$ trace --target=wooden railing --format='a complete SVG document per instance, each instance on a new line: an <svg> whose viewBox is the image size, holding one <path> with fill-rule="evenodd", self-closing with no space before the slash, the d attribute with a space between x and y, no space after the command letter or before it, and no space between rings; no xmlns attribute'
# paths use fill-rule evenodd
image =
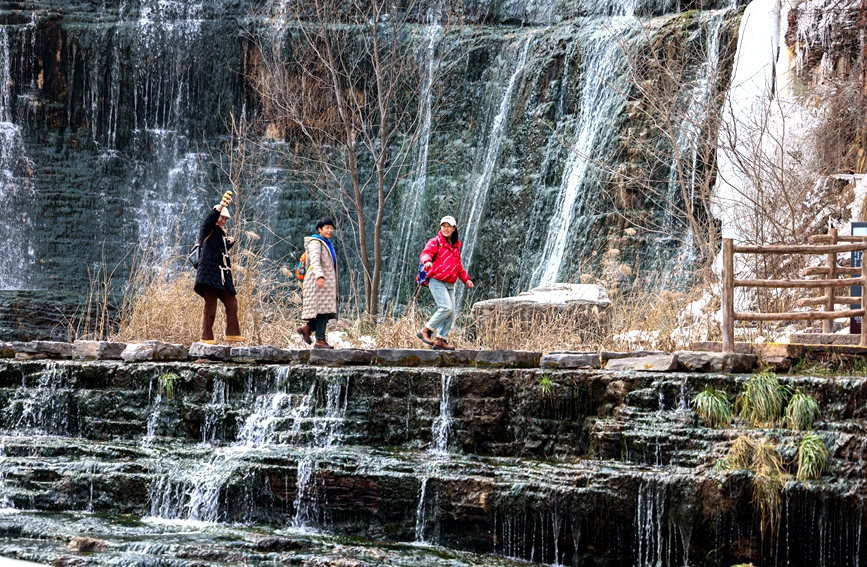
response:
<svg viewBox="0 0 867 567"><path fill-rule="evenodd" d="M862 254L867 250L867 237L838 236L836 229L830 229L829 234L810 237L809 242L820 242L824 244L751 246L736 246L732 239L723 239L722 352L734 352L734 321L823 320L823 332L828 333L832 331L833 319L841 318L862 317L867 313L867 293L864 293L867 280L867 257ZM768 254L772 255L797 254L826 255L826 266L807 268L801 271L802 277L814 275L824 276L824 279L810 280L804 279L798 280L734 279L734 257L735 253L750 254ZM781 313L737 313L734 309L734 291L735 287L772 288L824 288L825 296L817 298L802 298L797 301L797 307L822 306L825 310ZM862 251L861 267L837 266L837 253ZM861 298L836 294L836 287L862 286ZM859 346L867 346L867 321L862 321ZM858 304L861 308L836 311L835 305L849 305ZM838 275L855 276L838 278Z"/></svg>

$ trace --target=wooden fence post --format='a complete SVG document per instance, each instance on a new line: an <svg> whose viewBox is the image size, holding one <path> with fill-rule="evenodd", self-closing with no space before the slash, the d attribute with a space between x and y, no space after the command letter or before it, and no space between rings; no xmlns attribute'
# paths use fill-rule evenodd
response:
<svg viewBox="0 0 867 567"><path fill-rule="evenodd" d="M861 265L861 277L862 281L861 286L861 308L867 311L867 238L863 238L862 243L864 246L864 250L862 250ZM867 347L867 312L861 316L861 328L859 345L863 347Z"/></svg>
<svg viewBox="0 0 867 567"><path fill-rule="evenodd" d="M733 258L734 254L734 246L732 238L724 238L722 251L723 257L722 290L722 352L727 353L734 353L734 262ZM862 333L862 341L864 336Z"/></svg>
<svg viewBox="0 0 867 567"><path fill-rule="evenodd" d="M827 253L827 264L829 271L826 279L833 280L837 278L837 269L836 271L837 260L836 253ZM830 286L825 289L825 294L827 298L826 311L830 312L835 310L835 287ZM822 321L823 333L828 334L833 333L833 319L828 319ZM838 243L838 230L835 228L830 228L828 232L830 244L834 245Z"/></svg>

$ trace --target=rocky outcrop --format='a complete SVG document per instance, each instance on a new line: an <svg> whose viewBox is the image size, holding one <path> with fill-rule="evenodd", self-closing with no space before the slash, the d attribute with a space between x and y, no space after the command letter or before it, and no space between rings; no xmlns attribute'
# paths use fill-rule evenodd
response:
<svg viewBox="0 0 867 567"><path fill-rule="evenodd" d="M289 522L358 536L403 541L419 539L445 546L561 565L577 555L584 565L615 556L620 564L688 564L700 567L755 561L773 550L786 550L785 564L805 567L813 562L848 566L862 551L858 538L842 539L838 546L820 547L821 534L863 528L864 471L860 461L866 444L860 432L867 403L865 378L786 377L786 385L816 396L823 413L816 430L833 453L829 472L818 481L788 483L783 489L784 506L775 541L767 541L756 524L750 474L712 471L738 434L761 434L753 429L704 427L689 410L690 399L710 384L733 395L742 387L737 376L614 372L592 370L450 369L302 366L172 362L73 362L8 360L0 364L0 428L5 433L0 498L31 510L118 513L216 522L284 525ZM41 550L56 548L49 562L74 550L107 557L117 548L110 533L92 532L62 549L73 538L30 539L27 513L0 517L0 553L38 541ZM273 539L251 541L248 534L241 549L264 553L302 551L318 544ZM784 454L792 454L802 433L767 429ZM185 557L204 557L222 548L216 544L194 552L185 548ZM719 534L720 524L736 528L737 538ZM32 525L43 531L49 518ZM689 529L689 545L678 535ZM33 412L33 399L43 411Z"/></svg>
<svg viewBox="0 0 867 567"><path fill-rule="evenodd" d="M475 303L472 307L472 316L481 336L496 333L495 328L502 327L514 333L520 333L525 331L524 327L549 327L580 336L583 341L610 333L608 308L611 304L605 289L597 285L589 284L549 284L522 293L517 296L486 300Z"/></svg>

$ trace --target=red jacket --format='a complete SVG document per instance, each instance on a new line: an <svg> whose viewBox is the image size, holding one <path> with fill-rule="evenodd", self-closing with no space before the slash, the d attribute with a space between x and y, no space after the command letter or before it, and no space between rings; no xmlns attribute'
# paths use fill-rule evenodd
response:
<svg viewBox="0 0 867 567"><path fill-rule="evenodd" d="M427 271L428 277L447 283L455 283L458 278L465 283L471 279L461 263L460 250L462 244L459 240L453 247L440 231L436 237L429 240L420 256L420 263L432 262L432 267Z"/></svg>

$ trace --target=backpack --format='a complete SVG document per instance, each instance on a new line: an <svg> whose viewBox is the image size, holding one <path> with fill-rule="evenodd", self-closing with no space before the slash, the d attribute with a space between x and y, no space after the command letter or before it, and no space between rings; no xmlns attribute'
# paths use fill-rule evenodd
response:
<svg viewBox="0 0 867 567"><path fill-rule="evenodd" d="M306 273L308 265L307 262L307 255L305 250L300 257L297 265L295 271L296 276L299 282L303 283Z"/></svg>

